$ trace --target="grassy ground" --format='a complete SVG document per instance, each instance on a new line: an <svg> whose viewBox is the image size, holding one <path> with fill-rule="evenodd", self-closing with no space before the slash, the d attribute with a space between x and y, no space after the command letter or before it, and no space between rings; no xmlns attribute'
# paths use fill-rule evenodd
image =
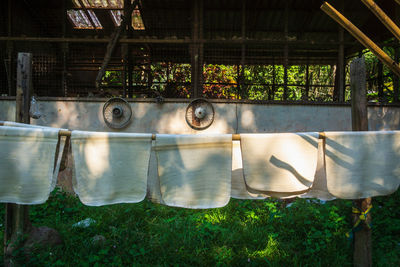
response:
<svg viewBox="0 0 400 267"><path fill-rule="evenodd" d="M350 221L351 201L337 200L322 204L317 200L297 199L289 208L281 201L271 199L266 201L244 201L232 199L227 207L210 210L193 210L174 208L153 204L147 201L137 204L124 204L99 207L88 207L81 204L77 199L55 190L46 204L31 207L31 220L35 226L45 225L57 229L63 237L64 245L56 247L37 248L29 259L17 255L26 266L124 266L147 265L157 266L184 265L227 266L352 266L352 244L344 235L351 227ZM373 198L373 258L375 266L399 266L400 262L400 191L388 197ZM73 228L72 224L87 218L92 218L97 222L87 228ZM103 245L93 245L91 241L92 237L101 234L107 239ZM3 239L4 224L0 221L0 238ZM4 216L4 205L0 206L0 216ZM4 260L0 255L0 263Z"/></svg>

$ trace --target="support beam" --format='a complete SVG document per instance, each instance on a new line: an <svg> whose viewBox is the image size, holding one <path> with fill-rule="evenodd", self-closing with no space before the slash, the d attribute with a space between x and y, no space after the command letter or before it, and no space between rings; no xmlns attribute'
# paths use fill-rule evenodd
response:
<svg viewBox="0 0 400 267"><path fill-rule="evenodd" d="M386 65L398 76L400 76L400 66L393 60L380 48L354 25L339 12L329 4L325 1L321 7L322 10L343 27L359 41L363 45L367 48L371 50L371 51L380 61Z"/></svg>
<svg viewBox="0 0 400 267"><path fill-rule="evenodd" d="M288 66L289 62L288 61L289 53L288 49L289 49L287 44L285 44L284 47L284 61L283 65L284 69L284 83L283 100L287 100L288 96ZM289 6L288 1L285 1L284 20L284 32L285 40L288 40L288 32L289 14Z"/></svg>
<svg viewBox="0 0 400 267"><path fill-rule="evenodd" d="M272 61L273 71L272 75L273 73L272 86L272 91L270 95L269 93L269 100L275 100L276 83L276 70L275 61L273 57Z"/></svg>
<svg viewBox="0 0 400 267"><path fill-rule="evenodd" d="M384 91L383 74L383 64L380 62L378 62L378 75L377 80L378 92L378 96L379 102L383 102L384 100Z"/></svg>
<svg viewBox="0 0 400 267"><path fill-rule="evenodd" d="M12 257L13 251L18 248L18 242L22 239L23 235L29 231L31 226L29 219L29 206L25 205L10 204L6 204L4 245L5 258L5 266L14 266L15 264ZM28 53L18 53L17 70L17 83L16 106L16 122L20 122L30 124L29 109L30 98L32 94L32 54Z"/></svg>
<svg viewBox="0 0 400 267"><path fill-rule="evenodd" d="M7 53L8 57L6 67L7 74L8 90L8 95L10 96L14 95L13 84L13 72L14 74L13 67L13 47L14 47L13 43L10 39L8 42L7 40ZM13 1L12 0L8 0L8 8L7 17L8 15L7 22L8 20L7 31L8 37L11 38L12 36L12 5Z"/></svg>
<svg viewBox="0 0 400 267"><path fill-rule="evenodd" d="M246 45L242 43L241 48L241 54L240 67L239 86L239 95L242 97L247 94L244 92L245 87L244 84L245 80L244 75L245 66L246 50ZM244 40L246 39L246 0L242 0L241 28L241 39Z"/></svg>
<svg viewBox="0 0 400 267"><path fill-rule="evenodd" d="M367 110L366 87L366 70L364 57L353 60L350 66L350 79L351 93L352 115L352 131L368 131L368 117ZM371 229L367 226L371 221L371 216L368 212L365 223L362 221L363 226L361 230L354 232L354 247L353 264L357 267L368 267L372 266L372 252ZM367 198L352 201L354 206L361 211L365 211L370 208L372 200L371 198ZM359 218L359 214L352 213L353 225Z"/></svg>
<svg viewBox="0 0 400 267"><path fill-rule="evenodd" d="M389 16L387 16L385 12L372 0L361 0L375 15L385 26L397 39L398 40L400 40L400 28L391 20Z"/></svg>
<svg viewBox="0 0 400 267"><path fill-rule="evenodd" d="M121 26L116 27L107 46L106 53L104 57L104 59L100 69L97 75L95 83L96 88L99 89L101 84L102 79L105 73L107 67L111 59L111 57L114 51L119 38L121 33L123 22L121 22Z"/></svg>
<svg viewBox="0 0 400 267"><path fill-rule="evenodd" d="M68 72L68 61L69 43L61 43L62 61L63 68L62 73L61 81L62 95L64 97L68 96L68 86L67 82ZM66 3L67 0L62 0L62 12L60 15L62 18L62 37L66 37L67 12Z"/></svg>
<svg viewBox="0 0 400 267"><path fill-rule="evenodd" d="M344 30L343 28L339 26L339 37L338 35L339 43L338 51L337 70L337 74L338 90L337 101L342 102L346 101L345 100L345 50L343 42L344 42ZM344 9L344 4L342 0L342 6Z"/></svg>
<svg viewBox="0 0 400 267"><path fill-rule="evenodd" d="M308 101L309 95L310 84L309 71L309 63L307 60L306 69L306 79L305 90L305 94L303 98L304 101Z"/></svg>
<svg viewBox="0 0 400 267"><path fill-rule="evenodd" d="M203 44L199 42L203 37L203 0L193 0L192 3L192 19L193 17L192 26L192 44L190 45L191 57L191 75L192 97L197 98L202 96L203 82Z"/></svg>
<svg viewBox="0 0 400 267"><path fill-rule="evenodd" d="M400 82L400 78L395 75L392 72L393 88L393 101L394 103L398 103L399 101L399 92ZM394 54L395 58L394 59L396 63L399 63L400 55L400 41L397 40L397 44L394 47ZM400 6L396 4L395 9L395 23L398 25L400 25Z"/></svg>

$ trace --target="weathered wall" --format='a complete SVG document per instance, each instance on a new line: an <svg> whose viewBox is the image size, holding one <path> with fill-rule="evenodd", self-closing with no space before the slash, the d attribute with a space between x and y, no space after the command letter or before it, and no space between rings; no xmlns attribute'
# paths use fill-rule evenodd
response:
<svg viewBox="0 0 400 267"><path fill-rule="evenodd" d="M294 105L272 104L213 103L215 110L215 120L211 127L200 133L243 133L317 131L346 131L351 130L351 113L350 106L337 105ZM59 101L39 101L39 107L42 117L37 120L32 120L32 124L83 130L100 131L113 131L105 125L102 116L102 110L104 102ZM188 103L182 102L178 103L170 102L159 104L148 102L131 102L133 117L131 124L122 131L129 132L166 133L180 134L199 133L188 126L185 120L185 111ZM368 110L370 130L400 130L400 107L383 107L371 106ZM0 120L13 120L15 116L15 105L13 100L0 100Z"/></svg>

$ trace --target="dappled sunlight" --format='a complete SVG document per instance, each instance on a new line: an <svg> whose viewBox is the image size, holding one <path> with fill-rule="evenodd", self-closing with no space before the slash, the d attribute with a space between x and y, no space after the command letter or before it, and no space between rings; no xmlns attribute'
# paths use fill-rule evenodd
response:
<svg viewBox="0 0 400 267"><path fill-rule="evenodd" d="M314 177L318 160L317 138L317 134L308 134L308 138L304 138L299 134L264 134L242 135L241 144L244 170L246 182L249 188L262 192L277 192L286 193L303 191L308 189L312 184Z"/></svg>
<svg viewBox="0 0 400 267"><path fill-rule="evenodd" d="M109 150L110 150L108 141L107 143L104 138L100 141L102 142L98 142L97 138L88 138L85 144L81 149L84 149L83 153L85 158L85 162L91 174L88 178L93 179L97 179L110 168Z"/></svg>
<svg viewBox="0 0 400 267"><path fill-rule="evenodd" d="M255 120L253 111L249 110L244 110L242 114L241 115L242 126L246 128L247 129L253 129L251 128L255 127Z"/></svg>
<svg viewBox="0 0 400 267"><path fill-rule="evenodd" d="M217 136L182 136L178 137L173 135L167 136L159 135L157 139L155 148L157 153L159 178L162 198L166 205L198 209L199 208L211 208L220 207L226 205L230 198L231 176L230 176L232 167L231 158L231 138L229 135Z"/></svg>
<svg viewBox="0 0 400 267"><path fill-rule="evenodd" d="M326 159L327 186L330 193L337 197L347 199L353 199L391 194L396 190L400 182L398 178L400 174L400 134L393 132L350 132L345 134L338 132L327 132L325 160Z"/></svg>
<svg viewBox="0 0 400 267"><path fill-rule="evenodd" d="M160 133L177 134L183 134L194 133L195 131L188 126L185 120L185 116L186 108L179 108L173 113L164 113L159 117L161 118L157 118L158 122L156 126L156 132Z"/></svg>

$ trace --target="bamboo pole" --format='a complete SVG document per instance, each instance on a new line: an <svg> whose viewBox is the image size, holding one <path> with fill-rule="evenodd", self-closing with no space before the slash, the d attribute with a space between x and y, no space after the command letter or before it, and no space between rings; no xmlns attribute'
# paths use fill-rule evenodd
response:
<svg viewBox="0 0 400 267"><path fill-rule="evenodd" d="M67 130L60 130L59 132L59 136L63 136L70 137L72 132L73 131ZM241 138L240 134L232 134L232 140L235 141L240 141L241 139ZM319 135L319 139L325 139L325 134L324 132L320 132ZM152 134L152 140L156 140L156 134ZM0 120L0 126L4 126L4 122L1 122Z"/></svg>
<svg viewBox="0 0 400 267"><path fill-rule="evenodd" d="M355 38L364 46L370 50L376 57L390 69L398 76L400 76L400 66L393 60L379 47L369 38L353 24L338 11L325 1L321 7L322 10L344 28Z"/></svg>
<svg viewBox="0 0 400 267"><path fill-rule="evenodd" d="M393 21L390 17L386 15L386 13L372 0L361 0L376 16L395 37L399 40L400 40L400 29Z"/></svg>

